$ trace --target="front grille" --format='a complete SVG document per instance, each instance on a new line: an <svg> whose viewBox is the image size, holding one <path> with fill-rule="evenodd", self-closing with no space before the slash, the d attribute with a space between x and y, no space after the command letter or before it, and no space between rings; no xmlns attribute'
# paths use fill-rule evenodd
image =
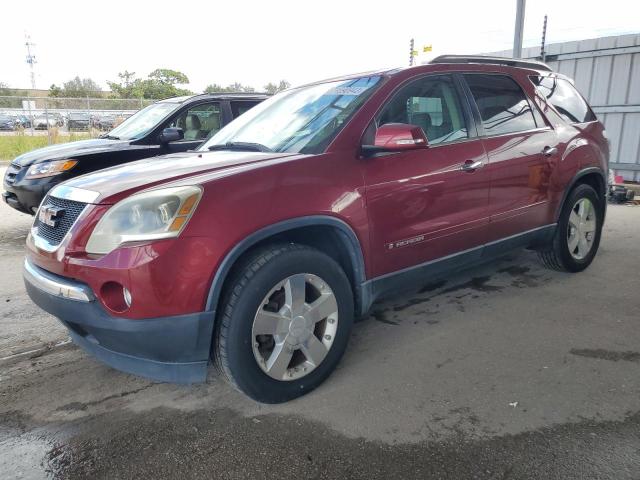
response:
<svg viewBox="0 0 640 480"><path fill-rule="evenodd" d="M59 218L56 218L56 226L51 226L40 221L39 212L36 215L35 226L37 229L37 235L52 245L59 245L62 240L76 220L85 208L87 204L80 202L58 198L51 196L47 196L40 207L41 209L47 206L51 206L65 210L59 214Z"/></svg>
<svg viewBox="0 0 640 480"><path fill-rule="evenodd" d="M22 167L16 164L12 163L11 163L7 169L5 176L5 182L10 185L12 185L15 181L17 175L20 171Z"/></svg>

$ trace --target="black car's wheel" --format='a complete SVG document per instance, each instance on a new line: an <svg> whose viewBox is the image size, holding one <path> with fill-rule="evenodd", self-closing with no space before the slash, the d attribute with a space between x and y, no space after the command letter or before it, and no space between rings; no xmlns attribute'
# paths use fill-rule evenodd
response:
<svg viewBox="0 0 640 480"><path fill-rule="evenodd" d="M604 203L592 187L585 184L581 184L571 191L564 204L553 240L544 250L539 251L539 256L547 267L560 271L577 272L581 271L588 267L597 253L600 241L604 217Z"/></svg>
<svg viewBox="0 0 640 480"><path fill-rule="evenodd" d="M225 291L218 315L214 349L214 363L231 384L255 400L266 403L278 403L290 400L311 391L325 380L337 365L345 350L353 321L353 297L349 281L340 266L332 258L317 250L306 246L291 244L282 244L259 250L247 257L235 271Z"/></svg>

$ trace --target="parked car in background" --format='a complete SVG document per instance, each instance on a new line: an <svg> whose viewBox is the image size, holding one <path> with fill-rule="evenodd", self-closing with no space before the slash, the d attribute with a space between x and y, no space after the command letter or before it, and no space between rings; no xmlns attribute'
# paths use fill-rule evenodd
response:
<svg viewBox="0 0 640 480"><path fill-rule="evenodd" d="M0 130L5 130L12 131L19 127L20 123L18 119L12 115L4 114L0 114Z"/></svg>
<svg viewBox="0 0 640 480"><path fill-rule="evenodd" d="M31 122L30 118L27 115L19 114L16 117L22 128L31 128Z"/></svg>
<svg viewBox="0 0 640 480"><path fill-rule="evenodd" d="M34 118L33 125L34 129L41 130L46 130L50 128L58 127L58 119L52 114L46 114L42 113L35 116Z"/></svg>
<svg viewBox="0 0 640 480"><path fill-rule="evenodd" d="M114 114L101 114L94 117L94 127L101 130L106 131L113 129L115 125L118 117Z"/></svg>
<svg viewBox="0 0 640 480"><path fill-rule="evenodd" d="M88 130L91 123L91 117L88 113L80 112L70 112L67 118L67 127L69 131L80 130Z"/></svg>
<svg viewBox="0 0 640 480"><path fill-rule="evenodd" d="M49 146L24 154L14 159L5 173L3 199L11 206L23 212L33 214L43 198L52 187L67 179L114 165L162 154L185 151L197 147L202 141L241 114L268 97L257 94L217 94L179 97L161 101L148 106L127 119L107 134L99 138ZM78 125L88 125L89 119L88 115L69 114L69 130L76 129Z"/></svg>
<svg viewBox="0 0 640 480"><path fill-rule="evenodd" d="M513 248L534 247L548 267L574 273L588 268L598 250L605 213L609 146L603 126L569 80L542 63L508 59L446 56L421 66L345 77L287 90L262 103L215 134L195 152L144 160L71 180L55 188L42 203L28 239L24 275L28 293L35 303L62 320L74 342L115 368L164 381L190 382L206 380L209 357L231 384L258 402L284 402L313 390L331 374L345 350L354 317L365 315L375 300L392 292L418 288L454 270L498 257Z"/></svg>

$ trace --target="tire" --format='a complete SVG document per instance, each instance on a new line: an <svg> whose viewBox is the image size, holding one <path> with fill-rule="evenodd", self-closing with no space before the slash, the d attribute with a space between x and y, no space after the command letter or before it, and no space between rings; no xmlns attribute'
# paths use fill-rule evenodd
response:
<svg viewBox="0 0 640 480"><path fill-rule="evenodd" d="M213 350L214 364L226 380L239 390L258 402L267 403L285 402L310 392L323 382L336 367L345 351L353 322L354 310L353 294L347 276L335 260L314 248L296 244L278 244L259 249L249 254L231 274L231 278L224 291L217 319ZM261 334L263 316L277 316L278 334ZM315 311L317 319L326 314L328 308L331 312L322 320L316 321L299 313ZM286 301L295 298L294 292L303 292L304 302ZM312 351L319 360L314 363L308 352ZM323 309L319 311L320 300L328 300ZM289 342L301 342L296 346L289 347ZM284 351L283 361L277 360Z"/></svg>
<svg viewBox="0 0 640 480"><path fill-rule="evenodd" d="M539 256L546 267L557 271L574 272L579 272L587 268L593 260L599 247L604 217L604 210L603 201L592 187L586 184L580 184L573 189L568 196L563 206L554 236L550 244L544 249L538 252ZM589 205L593 208L593 217L589 217L586 223L578 222L572 219L579 218L580 204ZM580 241L576 244L574 235L580 237L582 233L573 224L581 223L579 228L587 230L592 228L589 218L595 220L595 230L584 235L590 236L591 240Z"/></svg>

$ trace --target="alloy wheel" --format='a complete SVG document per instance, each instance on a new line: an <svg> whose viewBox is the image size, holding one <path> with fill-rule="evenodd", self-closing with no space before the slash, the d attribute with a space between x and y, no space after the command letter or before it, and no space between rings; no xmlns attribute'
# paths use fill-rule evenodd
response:
<svg viewBox="0 0 640 480"><path fill-rule="evenodd" d="M315 274L301 273L287 277L272 288L262 301L254 317L252 329L253 354L262 371L274 379L285 381L295 380L306 376L320 365L333 345L338 325L338 307L336 297L327 283Z"/></svg>
<svg viewBox="0 0 640 480"><path fill-rule="evenodd" d="M596 233L597 221L596 211L591 201L586 198L581 198L575 204L571 211L569 218L567 235L568 247L572 257L578 260L584 259L591 251Z"/></svg>

